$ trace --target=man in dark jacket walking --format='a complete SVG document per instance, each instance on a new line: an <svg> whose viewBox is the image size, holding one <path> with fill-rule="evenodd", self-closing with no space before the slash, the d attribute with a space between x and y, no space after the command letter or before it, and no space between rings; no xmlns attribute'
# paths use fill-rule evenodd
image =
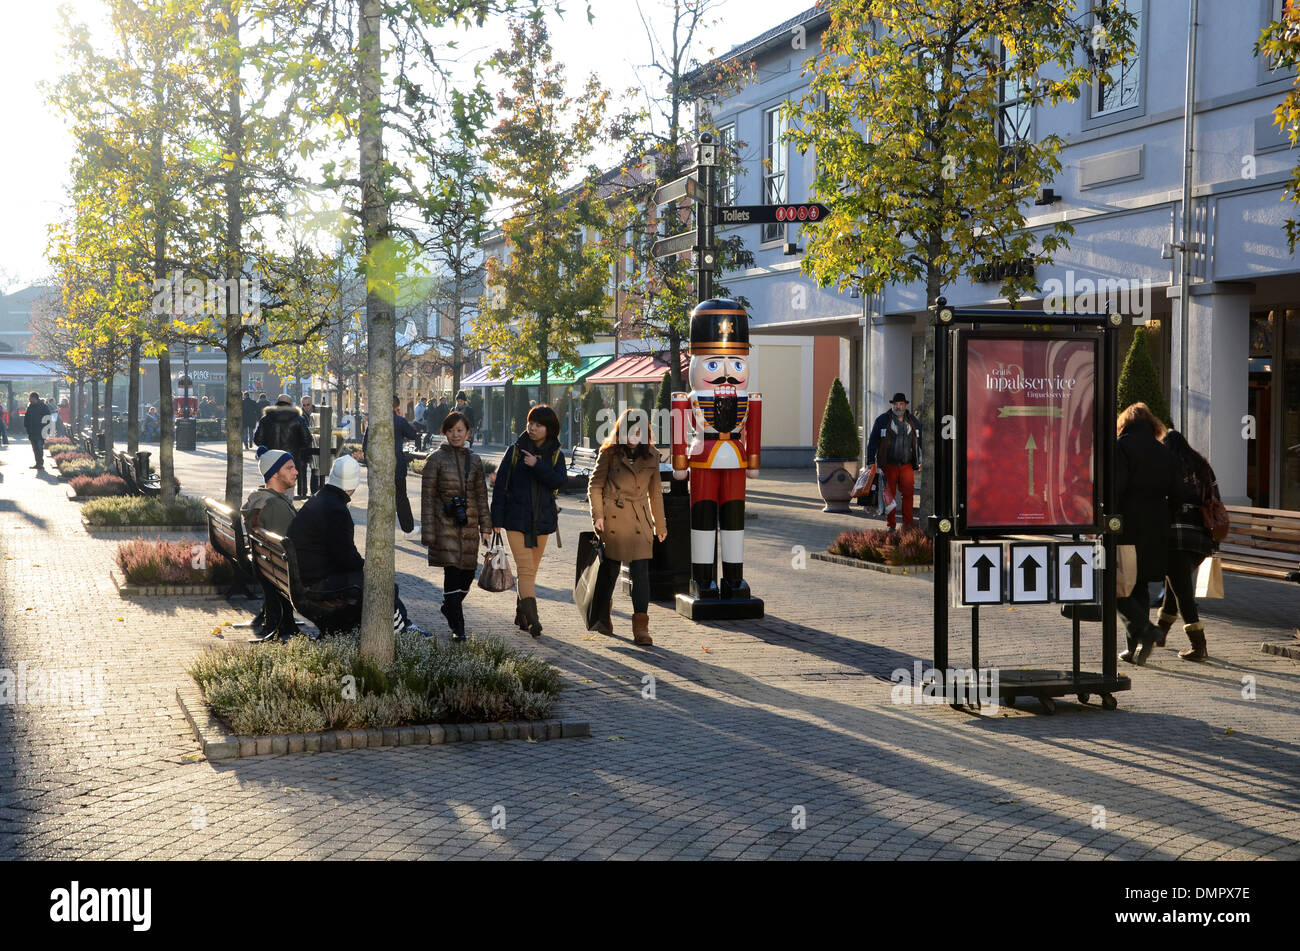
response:
<svg viewBox="0 0 1300 951"><path fill-rule="evenodd" d="M307 451L311 448L312 440L309 428L298 407L294 406L289 394L281 394L274 405L265 409L254 435L254 442L259 446L286 451L293 455L298 469L303 470L307 463Z"/></svg>
<svg viewBox="0 0 1300 951"><path fill-rule="evenodd" d="M902 505L904 528L914 523L913 513L915 486L914 474L921 466L921 445L918 421L910 412L905 394L898 392L892 399L892 408L879 416L873 424L867 447L866 465L878 464L884 473L887 493L895 499L886 510L888 529L895 529L895 506Z"/></svg>
<svg viewBox="0 0 1300 951"><path fill-rule="evenodd" d="M403 445L407 440L418 441L419 436L411 423L399 414L400 398L394 396L393 407L394 433L394 444L396 456L396 490L395 503L399 525L403 533L411 533L415 526L413 515L407 491L408 459ZM363 454L368 454L368 445L369 429L367 429L362 448Z"/></svg>
<svg viewBox="0 0 1300 951"><path fill-rule="evenodd" d="M53 412L36 391L29 393L29 402L24 419L24 426L33 450L35 464L30 468L43 469L43 449L47 431L53 436L52 422Z"/></svg>
<svg viewBox="0 0 1300 951"><path fill-rule="evenodd" d="M360 464L350 456L341 456L334 464L326 484L306 502L290 525L286 536L296 549L300 577L308 594L314 597L327 598L349 588L364 589L364 559L356 548L354 537L354 523L347 505L361 481ZM394 630L416 629L410 624L406 609L394 586Z"/></svg>
<svg viewBox="0 0 1300 951"><path fill-rule="evenodd" d="M241 404L243 437L245 448L249 449L253 448L253 433L258 424L262 409L254 398L253 391L250 389L244 393Z"/></svg>

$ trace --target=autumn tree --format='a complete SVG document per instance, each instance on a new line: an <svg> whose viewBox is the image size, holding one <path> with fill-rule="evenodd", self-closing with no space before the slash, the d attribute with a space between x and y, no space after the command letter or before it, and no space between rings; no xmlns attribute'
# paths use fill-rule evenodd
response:
<svg viewBox="0 0 1300 951"><path fill-rule="evenodd" d="M1114 3L1102 3L1096 16L1067 0L828 0L830 23L821 39L821 54L805 64L813 78L804 96L788 105L791 139L801 151L815 149L818 164L811 197L831 208L828 217L802 233L807 249L801 267L821 285L876 294L891 284L922 282L926 301L932 304L960 274L974 278L984 265L1048 264L1074 230L1064 221L1027 232L1024 210L1060 170L1058 136L1029 141L1026 118L1033 107L1074 100L1104 66L1116 67L1131 50L1132 15ZM927 334L920 419L925 432L934 433L934 358ZM1014 267L1000 289L1009 301L1036 291L1032 269ZM923 509L934 512L934 479L923 479Z"/></svg>
<svg viewBox="0 0 1300 951"><path fill-rule="evenodd" d="M1279 70L1295 70L1300 63L1300 9L1293 0L1286 0L1280 18L1269 23L1256 43L1255 51L1266 55L1272 68ZM1275 124L1288 136L1293 148L1300 139L1300 71L1297 71L1292 87L1274 111ZM1284 223L1289 251L1293 254L1300 239L1300 221L1294 218L1287 218ZM1292 172L1284 197L1292 203L1300 203L1300 163Z"/></svg>
<svg viewBox="0 0 1300 951"><path fill-rule="evenodd" d="M545 22L540 17L510 23L511 48L497 52L496 60L510 86L497 99L502 118L487 140L487 158L494 172L494 191L512 205L502 228L505 244L504 258L490 257L487 263L487 296L474 325L475 343L485 349L493 366L540 375L541 402L549 399L548 373L552 356L576 364L578 344L591 342L604 325L610 256L607 206L598 188L599 169L589 165L576 185L572 181L600 140L608 95L593 75L576 98L566 95L563 66L554 62Z"/></svg>

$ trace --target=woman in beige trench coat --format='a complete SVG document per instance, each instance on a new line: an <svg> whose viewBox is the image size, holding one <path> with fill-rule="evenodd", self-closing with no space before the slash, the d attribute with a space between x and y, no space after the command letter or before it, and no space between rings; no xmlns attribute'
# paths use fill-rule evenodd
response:
<svg viewBox="0 0 1300 951"><path fill-rule="evenodd" d="M596 468L589 480L588 496L594 528L605 547L596 593L596 602L604 607L598 630L612 637L612 596L621 563L628 562L632 585L634 643L641 645L653 645L648 629L649 567L655 536L662 542L667 533L661 486L659 456L650 438L648 419L642 410L625 410L601 448Z"/></svg>

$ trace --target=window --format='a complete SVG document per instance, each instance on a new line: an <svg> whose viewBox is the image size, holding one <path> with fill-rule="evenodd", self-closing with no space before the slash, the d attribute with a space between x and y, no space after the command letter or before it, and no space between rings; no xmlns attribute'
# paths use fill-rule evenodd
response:
<svg viewBox="0 0 1300 951"><path fill-rule="evenodd" d="M997 140L1002 151L1004 174L1014 179L1023 154L1022 146L1031 139L1031 108L1027 100L1029 92L1024 83L1005 74L1016 65L1014 55L1004 44L1000 44L999 65L1003 75L999 80L996 125Z"/></svg>
<svg viewBox="0 0 1300 951"><path fill-rule="evenodd" d="M1131 13L1136 21L1133 27L1133 38L1134 51L1127 61L1110 69L1109 56L1105 43L1103 22L1099 19L1094 24L1094 35L1097 39L1099 70L1108 70L1109 76L1099 72L1093 91L1092 114L1098 116L1114 113L1138 107L1141 103L1141 70L1143 51L1143 0L1109 0L1106 6Z"/></svg>
<svg viewBox="0 0 1300 951"><path fill-rule="evenodd" d="M764 136L763 203L770 205L785 204L788 200L786 141L787 125L780 106L764 111ZM762 225L761 242L779 240L784 237L784 225L780 223Z"/></svg>
<svg viewBox="0 0 1300 951"><path fill-rule="evenodd" d="M735 124L722 127L717 131L720 144L719 154L718 187L718 204L723 205L734 205L737 201L737 185L734 168L730 167L735 160L736 130Z"/></svg>
<svg viewBox="0 0 1300 951"><path fill-rule="evenodd" d="M1294 39L1296 34L1300 29L1300 17L1293 6L1289 18L1287 0L1264 0L1263 6L1264 28L1274 23L1287 23L1287 28L1282 34L1288 39ZM1267 83L1295 76L1295 65L1285 66L1277 65L1271 55L1261 51L1259 58L1259 68L1258 83Z"/></svg>

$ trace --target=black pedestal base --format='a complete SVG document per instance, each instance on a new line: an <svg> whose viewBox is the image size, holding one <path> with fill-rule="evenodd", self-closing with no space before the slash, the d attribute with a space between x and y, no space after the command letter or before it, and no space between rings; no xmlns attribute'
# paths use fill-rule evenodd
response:
<svg viewBox="0 0 1300 951"><path fill-rule="evenodd" d="M693 620L724 620L757 619L764 617L764 602L760 599L751 597L740 599L704 599L694 598L687 594L677 594L675 600L677 612L683 616Z"/></svg>

